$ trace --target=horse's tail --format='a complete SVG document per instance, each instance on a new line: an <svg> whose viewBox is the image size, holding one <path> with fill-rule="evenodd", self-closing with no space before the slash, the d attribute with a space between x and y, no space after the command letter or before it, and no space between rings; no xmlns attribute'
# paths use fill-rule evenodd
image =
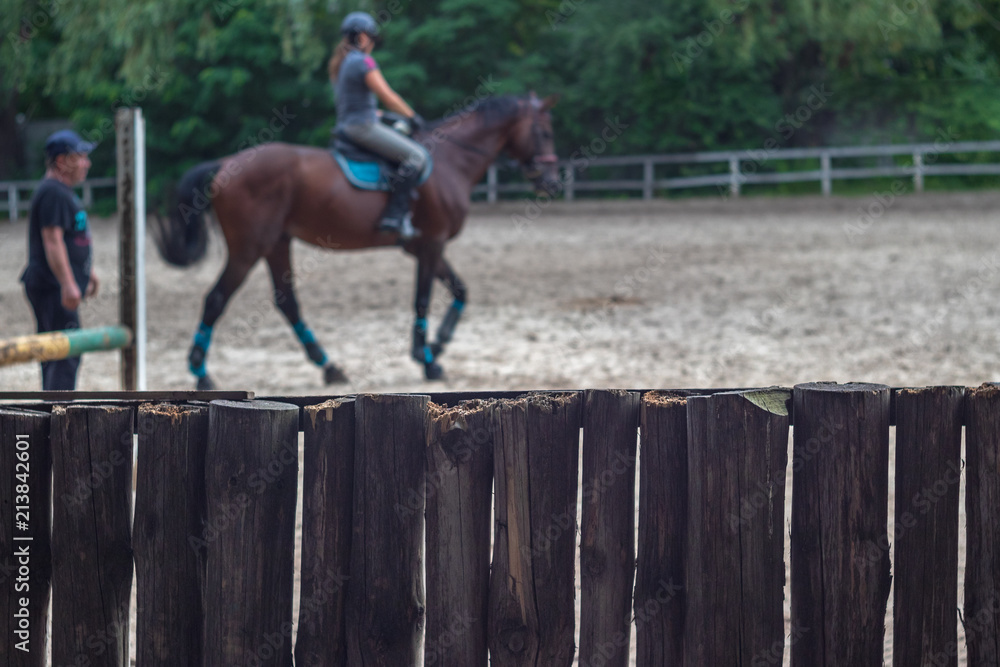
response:
<svg viewBox="0 0 1000 667"><path fill-rule="evenodd" d="M199 164L186 172L177 186L173 199L169 205L169 217L164 219L157 210L153 236L159 251L164 260L173 265L183 267L189 266L199 261L205 256L208 240L208 235L205 217L212 205L210 187L221 161L217 160Z"/></svg>

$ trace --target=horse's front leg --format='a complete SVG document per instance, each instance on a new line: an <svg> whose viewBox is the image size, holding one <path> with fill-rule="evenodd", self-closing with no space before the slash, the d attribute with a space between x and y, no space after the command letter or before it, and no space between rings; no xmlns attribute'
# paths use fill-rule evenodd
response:
<svg viewBox="0 0 1000 667"><path fill-rule="evenodd" d="M427 341L427 316L429 309L433 281L437 267L441 260L442 246L436 244L432 246L426 246L415 253L417 258L417 268L415 306L416 318L413 331L413 342L411 354L417 362L423 364L426 379L431 380L441 379L444 370L435 360L436 354Z"/></svg>
<svg viewBox="0 0 1000 667"><path fill-rule="evenodd" d="M436 357L443 353L445 345L452 340L455 328L460 320L466 301L467 291L465 285L442 255L437 265L435 275L449 290L453 297L453 301L437 331L437 338L430 346L433 353Z"/></svg>

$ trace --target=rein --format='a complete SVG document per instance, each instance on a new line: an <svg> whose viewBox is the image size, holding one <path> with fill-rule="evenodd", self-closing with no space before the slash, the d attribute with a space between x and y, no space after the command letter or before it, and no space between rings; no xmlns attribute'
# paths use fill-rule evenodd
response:
<svg viewBox="0 0 1000 667"><path fill-rule="evenodd" d="M483 150L473 146L464 143L451 137L446 135L445 139L465 150L473 152L486 157L491 157L490 154Z"/></svg>

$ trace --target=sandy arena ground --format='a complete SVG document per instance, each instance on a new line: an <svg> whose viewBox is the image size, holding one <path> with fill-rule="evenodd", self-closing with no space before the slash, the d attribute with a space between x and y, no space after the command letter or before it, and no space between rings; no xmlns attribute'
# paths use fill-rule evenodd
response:
<svg viewBox="0 0 1000 667"><path fill-rule="evenodd" d="M303 316L352 383L327 389L318 370L307 361L287 324L271 303L270 281L263 263L254 270L217 327L208 365L220 388L247 389L262 395L484 389L753 387L816 381L870 381L901 387L943 384L976 385L1000 378L1000 227L994 219L1000 193L910 195L883 207L874 197L595 202L559 203L531 213L523 203L474 208L465 232L447 250L452 264L469 286L468 307L453 344L442 359L447 379L430 386L407 355L412 321L413 260L394 250L333 254L297 244L294 257ZM206 261L188 271L169 267L148 247L149 389L192 389L185 358L206 294L224 262L224 245L216 235ZM34 322L17 278L24 263L26 223L0 223L0 339L33 332ZM117 233L114 220L93 220L97 266L105 285L101 295L81 308L85 327L116 322ZM117 354L103 353L84 358L79 389L119 389ZM0 390L40 389L37 365L0 368ZM439 284L435 290L431 331L450 301ZM891 615L885 656L891 665ZM515 215L528 222L519 230Z"/></svg>

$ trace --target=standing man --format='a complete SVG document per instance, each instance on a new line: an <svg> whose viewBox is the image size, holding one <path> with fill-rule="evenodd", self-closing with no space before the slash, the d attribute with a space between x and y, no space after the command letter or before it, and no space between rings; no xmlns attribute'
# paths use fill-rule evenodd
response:
<svg viewBox="0 0 1000 667"><path fill-rule="evenodd" d="M98 281L92 269L91 237L87 215L72 188L85 180L91 164L88 156L95 144L86 142L73 130L62 130L52 134L45 143L46 172L31 201L28 243L28 264L21 278L36 318L38 333L79 328L80 324L77 310L83 298L97 295ZM74 390L80 360L79 356L61 360L42 362L42 390Z"/></svg>

